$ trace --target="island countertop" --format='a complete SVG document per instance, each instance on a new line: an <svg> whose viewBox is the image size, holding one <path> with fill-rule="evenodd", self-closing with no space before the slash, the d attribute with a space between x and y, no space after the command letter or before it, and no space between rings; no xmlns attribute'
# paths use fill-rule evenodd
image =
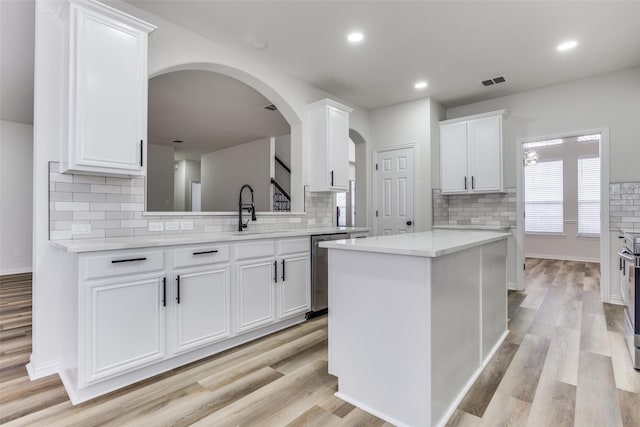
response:
<svg viewBox="0 0 640 427"><path fill-rule="evenodd" d="M437 257L461 251L465 249L508 238L512 233L483 230L459 230L439 229L433 231L355 239L321 242L320 247L332 249L404 255L426 257Z"/></svg>

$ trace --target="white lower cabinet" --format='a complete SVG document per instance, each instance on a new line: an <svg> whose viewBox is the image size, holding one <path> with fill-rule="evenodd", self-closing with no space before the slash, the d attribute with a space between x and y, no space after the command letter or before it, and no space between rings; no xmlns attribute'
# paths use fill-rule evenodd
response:
<svg viewBox="0 0 640 427"><path fill-rule="evenodd" d="M152 260L157 253L147 257L136 254L123 254L115 253L107 257L95 257L81 260L80 265L102 264L104 272L110 270L112 276L96 280L82 280L79 295L79 350L78 361L79 365L78 380L81 386L143 367L162 359L166 356L165 312L164 305L165 274L163 270L132 275L120 275L132 268L140 270L153 269L154 265L146 263L148 257Z"/></svg>
<svg viewBox="0 0 640 427"><path fill-rule="evenodd" d="M306 237L260 242L260 246L245 244L237 245L236 279L237 293L237 332L247 331L299 314L306 313L310 308L310 239Z"/></svg>
<svg viewBox="0 0 640 427"><path fill-rule="evenodd" d="M271 323L276 320L274 290L275 268L276 262L274 258L265 258L256 260L237 262L236 267L237 276L236 281L237 313L237 331L242 332L254 329Z"/></svg>
<svg viewBox="0 0 640 427"><path fill-rule="evenodd" d="M221 351L256 337L302 321L310 306L310 245L308 237L276 240L264 239L233 244L216 244L157 249L142 249L80 254L78 260L79 287L78 304L78 373L72 376L77 388L72 401L76 403L112 390L148 376ZM255 331L245 339L241 335L250 331Z"/></svg>
<svg viewBox="0 0 640 427"><path fill-rule="evenodd" d="M288 255L281 257L281 266L282 274L281 279L278 317L282 319L291 316L309 311L310 307L310 257L308 253Z"/></svg>
<svg viewBox="0 0 640 427"><path fill-rule="evenodd" d="M231 336L230 319L230 268L228 264L221 264L195 269L178 270L175 279L175 298L173 302L175 314L175 352L183 352L217 342Z"/></svg>

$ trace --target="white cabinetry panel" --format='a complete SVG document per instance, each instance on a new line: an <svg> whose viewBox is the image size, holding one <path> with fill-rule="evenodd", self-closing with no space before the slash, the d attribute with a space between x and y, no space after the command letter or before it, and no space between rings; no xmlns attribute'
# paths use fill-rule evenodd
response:
<svg viewBox="0 0 640 427"><path fill-rule="evenodd" d="M163 277L150 277L131 278L121 281L89 284L85 290L84 313L84 351L80 355L80 362L84 369L80 371L80 383L88 383L144 366L165 357L165 325L163 305Z"/></svg>
<svg viewBox="0 0 640 427"><path fill-rule="evenodd" d="M274 269L276 264L273 258L248 261L236 263L237 321L237 331L241 332L253 329L276 321L276 314L274 306L274 278L276 273Z"/></svg>
<svg viewBox="0 0 640 427"><path fill-rule="evenodd" d="M310 191L328 191L343 192L348 190L349 170L348 150L349 138L349 115L352 109L329 99L325 99L308 105L304 126L305 132L305 138L308 142L313 160L311 164L310 185Z"/></svg>
<svg viewBox="0 0 640 427"><path fill-rule="evenodd" d="M282 280L280 291L280 301L279 318L283 318L294 315L307 312L310 308L310 258L309 253L302 253L304 254L281 256Z"/></svg>
<svg viewBox="0 0 640 427"><path fill-rule="evenodd" d="M441 153L440 162L442 194L457 194L503 192L502 129L502 118L504 110L440 122L440 143Z"/></svg>
<svg viewBox="0 0 640 427"><path fill-rule="evenodd" d="M179 274L180 298L176 303L176 352L180 352L210 344L230 336L231 332L229 318L230 312L229 283L229 266L225 265L213 266L203 271L184 272Z"/></svg>
<svg viewBox="0 0 640 427"><path fill-rule="evenodd" d="M70 5L69 34L69 62L68 143L63 145L62 171L101 173L133 176L145 174L144 157L146 150L147 104L147 36L155 27L119 11L96 2L84 2L72 1Z"/></svg>

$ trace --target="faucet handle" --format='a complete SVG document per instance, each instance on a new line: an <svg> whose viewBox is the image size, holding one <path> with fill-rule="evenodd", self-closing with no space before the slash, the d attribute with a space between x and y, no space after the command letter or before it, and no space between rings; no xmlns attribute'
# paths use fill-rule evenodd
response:
<svg viewBox="0 0 640 427"><path fill-rule="evenodd" d="M248 226L248 224L250 220L248 219L247 218L246 222L242 222L242 228L247 228Z"/></svg>

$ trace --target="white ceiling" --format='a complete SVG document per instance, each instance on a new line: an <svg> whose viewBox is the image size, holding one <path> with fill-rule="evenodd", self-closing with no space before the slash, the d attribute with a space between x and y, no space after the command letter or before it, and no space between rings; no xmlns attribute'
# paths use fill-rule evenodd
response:
<svg viewBox="0 0 640 427"><path fill-rule="evenodd" d="M339 1L255 1L127 0L132 4L281 70L314 86L366 108L372 109L430 95L446 106L454 106L547 86L640 65L640 2L596 1ZM479 83L482 79L505 74L508 83L486 88ZM346 41L346 35L355 29L365 33L365 41L355 47ZM556 45L569 39L576 39L580 44L574 51L561 53L556 51ZM250 48L250 42L256 40L268 42L269 48L261 51ZM427 90L417 91L412 86L420 78L429 83Z"/></svg>
<svg viewBox="0 0 640 427"><path fill-rule="evenodd" d="M312 85L369 109L429 96L449 107L547 86L640 65L640 1L447 1L299 1L129 0L132 4L272 66ZM32 123L33 107L33 0L0 0L1 78L0 119ZM365 41L355 47L344 40L348 32L356 29L365 33ZM579 46L571 52L560 53L555 50L556 44L571 38L578 40ZM503 74L508 82L487 88L480 85L479 80ZM250 41L261 40L269 43L268 49L260 51L250 48ZM412 84L419 79L428 80L429 88L417 92Z"/></svg>
<svg viewBox="0 0 640 427"><path fill-rule="evenodd" d="M149 143L170 146L176 148L176 159L200 159L200 154L217 150L241 143L253 141L267 137L290 134L290 127L279 111L273 111L265 109L271 102L253 88L233 78L209 71L189 70L169 73L157 76L149 80L149 102L148 123ZM180 144L171 142L177 139L186 141Z"/></svg>

